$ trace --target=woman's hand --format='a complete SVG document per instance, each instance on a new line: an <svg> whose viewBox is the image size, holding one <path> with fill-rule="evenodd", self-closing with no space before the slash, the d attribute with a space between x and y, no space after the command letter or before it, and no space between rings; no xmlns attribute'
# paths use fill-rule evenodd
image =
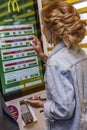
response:
<svg viewBox="0 0 87 130"><path fill-rule="evenodd" d="M44 102L40 100L34 99L28 99L26 100L32 107L37 108L43 108L44 106Z"/></svg>
<svg viewBox="0 0 87 130"><path fill-rule="evenodd" d="M41 43L38 39L38 38L34 36L32 41L31 44L34 48L38 54L41 58L44 63L46 63L48 56L44 54L42 50Z"/></svg>
<svg viewBox="0 0 87 130"><path fill-rule="evenodd" d="M34 48L39 55L40 57L43 53L42 48L41 46L41 43L38 38L34 36L32 42L31 43Z"/></svg>

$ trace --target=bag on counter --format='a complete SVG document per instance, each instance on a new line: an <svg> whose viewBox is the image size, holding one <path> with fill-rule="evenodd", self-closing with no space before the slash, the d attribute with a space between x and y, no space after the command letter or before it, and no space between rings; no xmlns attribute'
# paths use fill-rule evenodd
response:
<svg viewBox="0 0 87 130"><path fill-rule="evenodd" d="M14 118L12 116L7 106L6 105L2 96L0 92L0 130L19 130L19 128L18 124Z"/></svg>

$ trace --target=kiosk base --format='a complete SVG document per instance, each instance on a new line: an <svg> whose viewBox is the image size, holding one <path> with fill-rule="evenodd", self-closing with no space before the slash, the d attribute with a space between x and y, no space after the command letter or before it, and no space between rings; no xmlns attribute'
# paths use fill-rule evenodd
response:
<svg viewBox="0 0 87 130"><path fill-rule="evenodd" d="M9 109L13 116L17 121L19 125L20 129L21 130L30 130L28 129L33 130L44 130L45 124L45 118L43 112L40 112L43 110L40 108L37 109L29 107L32 115L33 117L33 122L31 123L25 124L22 117L22 114L20 102L26 99L26 98L30 98L36 96L38 96L42 98L46 98L46 94L44 89L43 91L35 92L37 93L30 94L26 96L24 96L20 98L15 99L7 102L6 103ZM24 112L26 112L25 110ZM25 118L27 118L26 116Z"/></svg>

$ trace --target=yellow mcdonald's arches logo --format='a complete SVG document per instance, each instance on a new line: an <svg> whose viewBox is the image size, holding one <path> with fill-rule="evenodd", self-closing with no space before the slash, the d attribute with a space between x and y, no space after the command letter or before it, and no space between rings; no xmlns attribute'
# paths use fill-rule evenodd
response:
<svg viewBox="0 0 87 130"><path fill-rule="evenodd" d="M9 0L8 3L8 11L9 13L13 11L13 12L17 11L20 12L19 6L17 0Z"/></svg>

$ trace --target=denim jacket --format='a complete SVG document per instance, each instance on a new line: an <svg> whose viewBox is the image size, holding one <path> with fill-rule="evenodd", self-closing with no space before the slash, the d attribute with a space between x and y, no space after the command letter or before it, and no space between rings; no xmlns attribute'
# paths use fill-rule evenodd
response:
<svg viewBox="0 0 87 130"><path fill-rule="evenodd" d="M87 128L85 125L87 125L87 123L84 124L83 122L86 122L86 115L87 93L87 57L84 51L81 49L77 52L76 53L74 48L69 49L63 44L65 43L59 43L59 44L55 46L48 58L46 66L46 71L44 77L45 84L46 88L47 95L47 99L44 105L44 112L46 119L46 126L45 130L87 130Z"/></svg>

